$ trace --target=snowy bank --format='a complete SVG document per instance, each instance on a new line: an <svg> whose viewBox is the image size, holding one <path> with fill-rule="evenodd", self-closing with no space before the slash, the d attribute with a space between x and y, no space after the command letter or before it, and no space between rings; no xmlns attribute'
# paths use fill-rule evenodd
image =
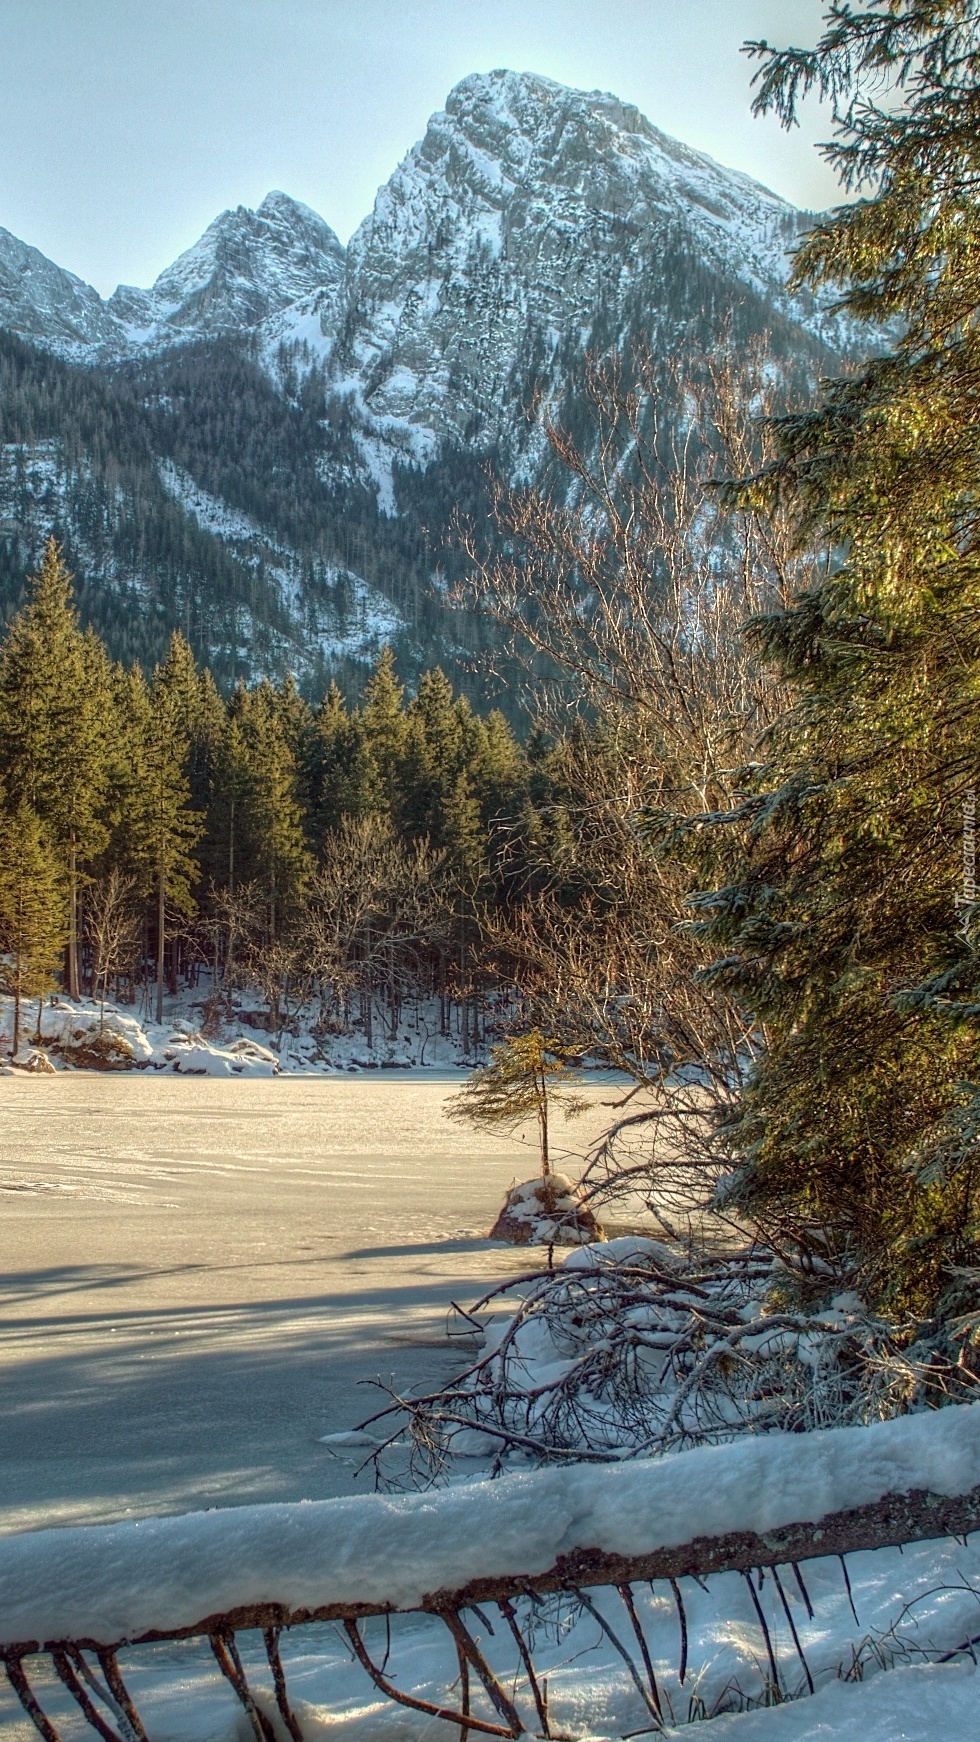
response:
<svg viewBox="0 0 980 1742"><path fill-rule="evenodd" d="M585 1549L636 1557L705 1537L741 1532L765 1533L790 1524L816 1524L828 1515L922 1489L952 1498L980 1486L980 1404L861 1427L798 1435L769 1434L650 1461L548 1469L396 1499L378 1495L285 1505L266 1505L95 1527L51 1530L4 1538L0 1558L0 1638L5 1643L77 1637L111 1641L192 1626L206 1616L253 1604L276 1603L293 1610L360 1604L410 1610L428 1594L483 1578L545 1574L562 1556Z"/></svg>
<svg viewBox="0 0 980 1742"><path fill-rule="evenodd" d="M349 1032L324 1034L319 1027L319 1008L313 1003L295 1014L272 1050L267 1013L261 1008L244 1007L215 1012L202 992L188 989L166 1001L166 1019L162 1024L116 1004L83 997L75 1000L60 992L23 1010L20 1053L14 1068L44 1070L49 1058L54 1068L90 1071L169 1071L180 1075L251 1076L417 1069L451 1071L471 1068L475 1058L464 1050L459 1033L441 1034L438 999L418 1008L394 1036L379 1022L370 1041L358 1025ZM13 1033L13 998L0 993L0 1072L7 1072ZM43 1062L29 1062L32 1052Z"/></svg>
<svg viewBox="0 0 980 1742"><path fill-rule="evenodd" d="M38 1045L23 1042L13 1065L22 1069L68 1068L84 1070L156 1070L193 1075L267 1077L278 1073L281 1065L275 1052L240 1033L219 1044L198 1033L192 1023L178 1019L161 1025L141 1020L113 1005L101 1006L93 1000L72 1001L61 995L49 999L24 1025ZM13 999L0 995L0 1045L10 1046L13 1026Z"/></svg>

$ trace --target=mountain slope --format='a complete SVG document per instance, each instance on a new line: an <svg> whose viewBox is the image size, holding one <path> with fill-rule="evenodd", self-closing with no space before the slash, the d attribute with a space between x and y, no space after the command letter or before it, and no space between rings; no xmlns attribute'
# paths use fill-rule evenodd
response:
<svg viewBox="0 0 980 1742"><path fill-rule="evenodd" d="M117 323L96 291L73 274L62 269L37 250L0 227L0 327L36 345L67 357L92 357L118 343Z"/></svg>
<svg viewBox="0 0 980 1742"><path fill-rule="evenodd" d="M379 195L374 210L351 241L339 339L331 364L335 377L356 380L360 403L379 427L400 425L459 440L469 433L474 415L499 438L513 412L506 391L533 357L555 358L571 334L586 344L601 310L616 313L637 284L682 239L701 264L748 291L761 292L781 314L792 307L785 290L787 255L805 222L793 208L755 183L674 142L613 96L575 92L541 78L500 72L464 79ZM826 322L797 306L794 315L823 339Z"/></svg>
<svg viewBox="0 0 980 1742"><path fill-rule="evenodd" d="M331 670L356 676L386 642L403 642L406 628L396 607L349 566L346 555L369 555L369 539L344 550L344 520L356 520L357 502L339 501L317 481L308 424L318 422L324 405L313 396L304 410L286 404L257 364L213 346L207 349L207 380L194 377L192 352L178 352L157 385L179 402L185 388L193 392L195 414L184 420L179 444L146 407L147 381L71 364L0 331L0 621L11 614L23 596L25 578L52 532L64 545L85 619L99 628L115 658L151 662L162 654L172 628L180 628L222 681L292 670L312 688L323 687ZM223 447L241 458L244 433L265 432L265 445L246 448L244 456L265 494L252 492L255 514L203 489L184 464L216 427ZM279 453L294 492L318 518L305 549L296 549L270 473L271 453ZM225 453L225 493L242 495Z"/></svg>

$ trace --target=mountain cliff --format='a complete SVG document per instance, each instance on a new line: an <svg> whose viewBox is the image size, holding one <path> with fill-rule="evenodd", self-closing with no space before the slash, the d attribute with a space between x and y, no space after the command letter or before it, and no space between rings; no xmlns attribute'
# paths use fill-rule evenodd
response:
<svg viewBox="0 0 980 1742"><path fill-rule="evenodd" d="M379 194L373 211L350 242L330 369L380 431L421 430L433 438L469 439L476 416L483 431L507 439L513 435L513 398L531 372L568 367L570 345L581 353L601 327L607 343L627 336L627 311L644 283L651 336L661 336L675 312L667 268L681 250L691 266L728 282L732 302L747 289L833 343L826 317L792 302L785 291L789 252L806 222L792 207L743 175L727 170L661 134L636 110L605 94L574 92L543 78L502 72L465 79Z"/></svg>

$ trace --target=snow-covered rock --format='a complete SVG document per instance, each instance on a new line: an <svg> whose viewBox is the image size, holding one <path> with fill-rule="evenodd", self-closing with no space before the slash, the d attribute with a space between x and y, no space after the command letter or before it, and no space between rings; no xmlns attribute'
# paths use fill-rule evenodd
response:
<svg viewBox="0 0 980 1742"><path fill-rule="evenodd" d="M562 1173L554 1172L512 1186L490 1234L490 1238L504 1240L516 1245L579 1246L604 1239L604 1233L594 1213L585 1200L581 1188Z"/></svg>
<svg viewBox="0 0 980 1742"><path fill-rule="evenodd" d="M279 1073L280 1065L276 1053L242 1034L221 1045L204 1037L189 1024L181 1023L167 1027L140 1019L111 1004L103 1006L92 1000L73 1001L62 995L45 1001L39 1015L40 1047L23 1046L12 1064L18 1069L52 1071L60 1065L83 1070L128 1070L148 1068L192 1075L268 1077ZM0 995L0 1044L12 1034L12 998Z"/></svg>
<svg viewBox="0 0 980 1742"><path fill-rule="evenodd" d="M15 1069L34 1074L54 1074L56 1068L46 1052L40 1048L22 1045L12 1059L12 1063Z"/></svg>

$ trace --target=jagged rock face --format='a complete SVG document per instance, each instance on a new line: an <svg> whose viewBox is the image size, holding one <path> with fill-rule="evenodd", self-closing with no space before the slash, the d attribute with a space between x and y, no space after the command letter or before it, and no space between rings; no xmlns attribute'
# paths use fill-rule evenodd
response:
<svg viewBox="0 0 980 1742"><path fill-rule="evenodd" d="M378 196L374 210L352 240L334 366L339 378L357 379L362 409L391 438L425 431L461 440L473 426L513 421L523 376L534 363L546 371L574 334L585 348L603 311L614 332L625 302L671 248L679 245L733 284L754 288L786 308L787 250L801 233L801 214L763 187L660 134L639 112L608 95L576 92L538 77L500 72L465 79Z"/></svg>
<svg viewBox="0 0 980 1742"><path fill-rule="evenodd" d="M115 341L116 324L96 291L73 274L60 268L41 253L0 227L0 326L44 347L58 350L64 357L81 358Z"/></svg>
<svg viewBox="0 0 980 1742"><path fill-rule="evenodd" d="M121 285L109 300L108 309L126 328L129 347L176 338L207 337L250 329L315 291L338 284L343 274L344 250L332 229L310 208L279 192L272 192L255 211L241 206L218 216L201 238L160 275L149 292Z"/></svg>
<svg viewBox="0 0 980 1742"><path fill-rule="evenodd" d="M635 109L606 94L577 92L533 75L498 72L463 79L386 185L347 251L316 212L279 192L269 194L255 212L243 206L226 212L146 290L121 285L109 300L0 230L0 326L78 360L100 362L195 339L257 331L268 355L282 342L304 341L376 435L424 459L445 436L456 440L511 420L530 370L568 369L570 350L622 338L625 306L643 304L653 323L671 297L659 275L678 254L709 271L735 300L741 287L759 293L774 309L835 345L834 321L786 294L787 255L806 221L799 212L758 184L661 134Z"/></svg>

